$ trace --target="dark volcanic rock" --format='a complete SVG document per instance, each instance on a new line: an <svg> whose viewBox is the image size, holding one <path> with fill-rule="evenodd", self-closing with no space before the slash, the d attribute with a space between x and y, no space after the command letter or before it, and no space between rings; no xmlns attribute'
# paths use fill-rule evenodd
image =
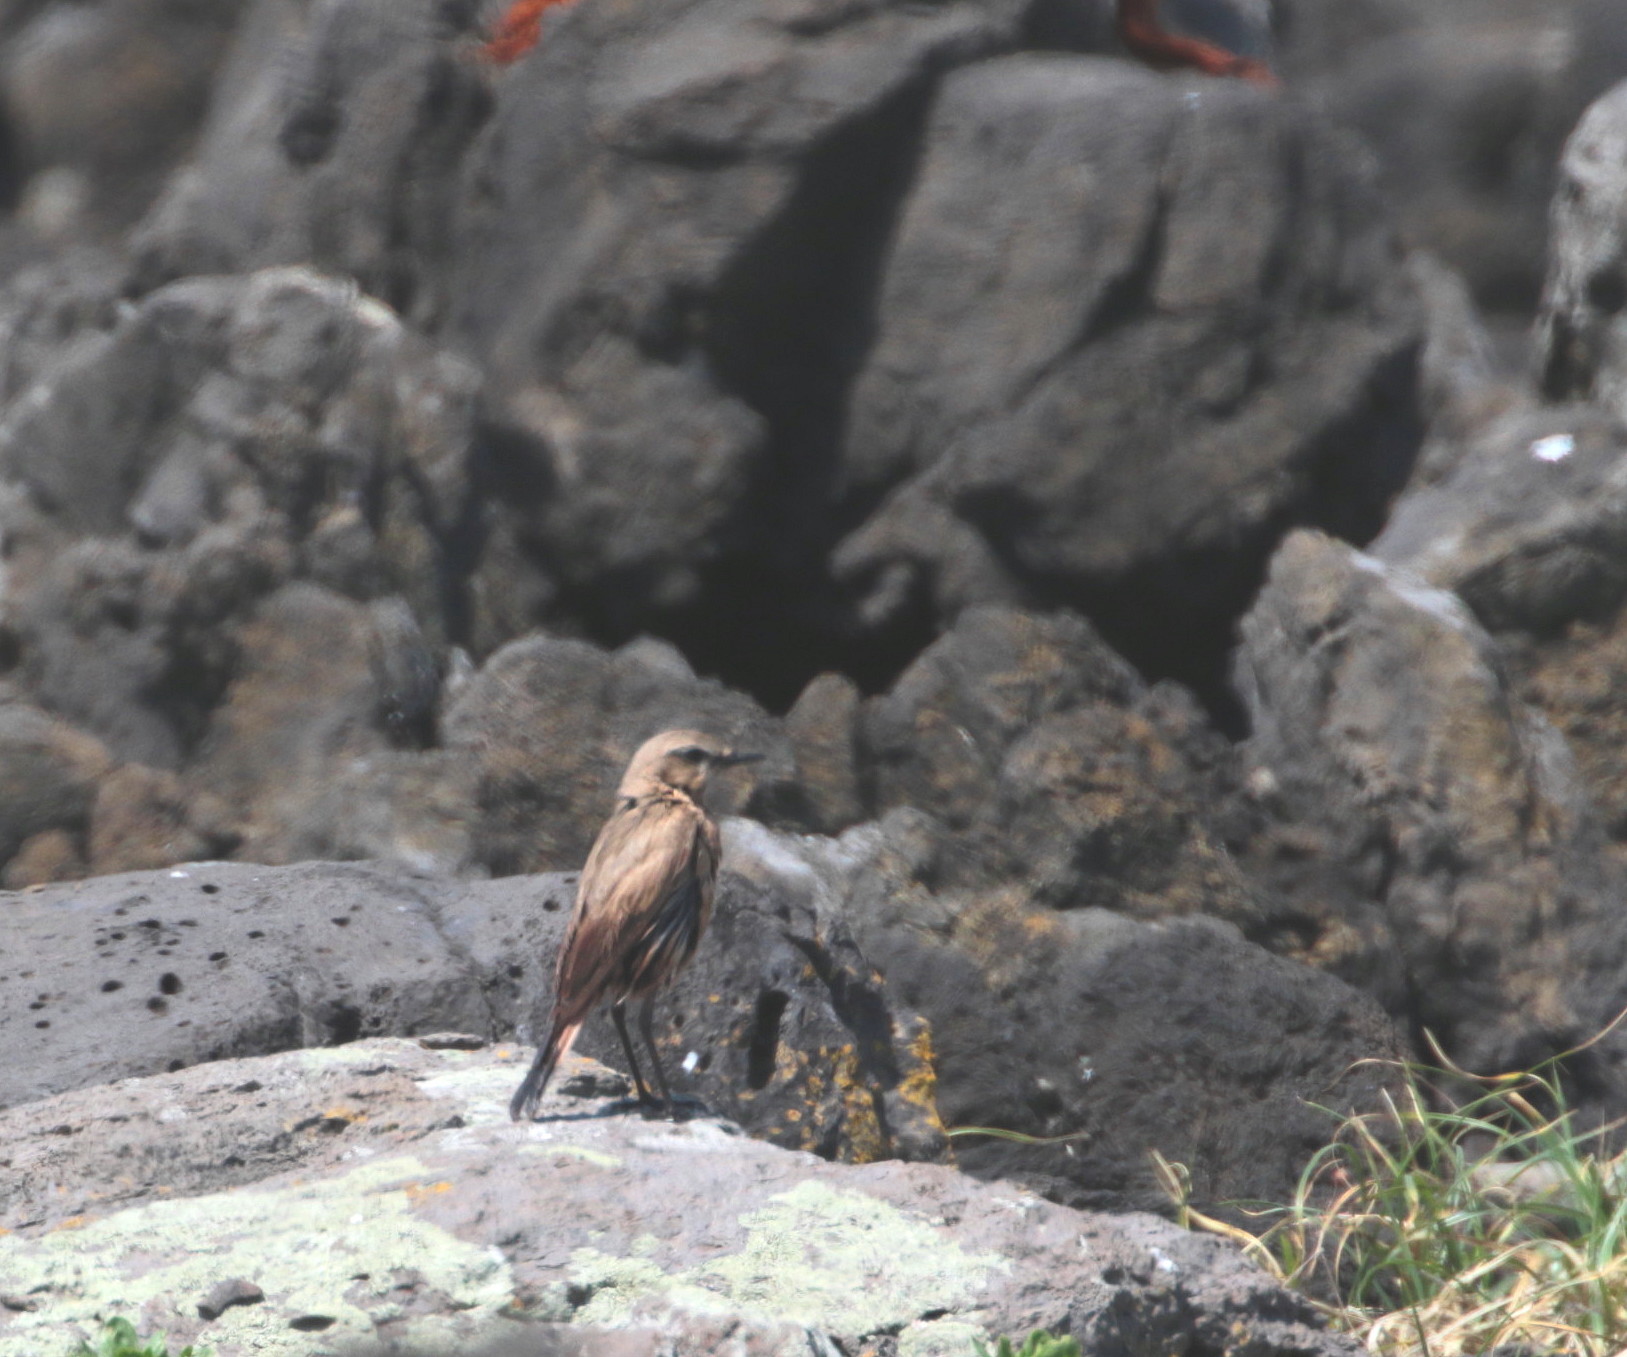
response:
<svg viewBox="0 0 1627 1357"><path fill-rule="evenodd" d="M1589 101L1627 74L1627 37L1617 0L1435 0L1427 5L1398 0L1280 0L1280 63L1296 93L1364 136L1375 152L1384 188L1410 238L1464 274L1480 304L1525 319L1541 288L1547 205L1562 144Z"/></svg>
<svg viewBox="0 0 1627 1357"><path fill-rule="evenodd" d="M1622 1006L1621 883L1602 859L1599 826L1560 735L1516 697L1495 645L1455 596L1316 534L1298 533L1279 550L1266 588L1244 624L1238 677L1251 712L1247 786L1263 808L1263 829L1248 851L1250 875L1287 910L1280 944L1373 992L1394 1013L1433 1031L1453 1058L1484 1071L1522 1067L1589 1037Z"/></svg>
<svg viewBox="0 0 1627 1357"><path fill-rule="evenodd" d="M576 866L582 862L609 808L627 760L646 738L667 728L702 728L739 749L766 755L762 762L728 775L710 798L718 814L746 809L767 818L796 808L795 767L784 735L753 700L716 682L698 678L677 651L664 643L641 640L612 653L577 640L540 636L514 642L493 656L450 702L441 724L445 749L466 760L473 771L475 814L471 859L497 873Z"/></svg>
<svg viewBox="0 0 1627 1357"><path fill-rule="evenodd" d="M1044 1202L1009 1184L979 1184L937 1165L834 1166L737 1136L726 1123L648 1124L598 1093L551 1092L540 1124L513 1126L502 1107L521 1067L514 1050L448 1050L389 1040L220 1065L66 1095L0 1116L0 1140L17 1166L0 1184L0 1273L37 1308L0 1311L0 1350L21 1353L86 1332L115 1307L177 1342L205 1342L221 1357L308 1357L315 1328L325 1348L523 1357L789 1357L861 1351L962 1355L976 1339L1046 1328L1075 1335L1087 1357L1120 1357L1128 1351L1354 1357L1355 1344L1322 1331L1309 1303L1278 1288L1227 1244L1143 1215L1110 1220ZM197 1303L234 1277L264 1296L200 1320ZM566 1085L595 1091L608 1072L579 1059L565 1066ZM74 1268L62 1267L57 1230L74 1216Z"/></svg>
<svg viewBox="0 0 1627 1357"><path fill-rule="evenodd" d="M1004 608L973 607L903 674L890 692L865 704L862 729L863 771L877 813L906 806L927 810L960 834L945 870L960 882L1018 881L1038 902L1063 908L1097 905L1148 917L1203 912L1244 921L1253 909L1237 871L1209 832L1203 807L1209 791L1211 761L1226 754L1189 697L1169 684L1149 688L1082 618L1064 613L1042 617Z"/></svg>
<svg viewBox="0 0 1627 1357"><path fill-rule="evenodd" d="M91 816L87 849L89 874L102 875L156 868L180 861L194 861L222 855L238 845L237 835L226 827L227 809L193 797L175 773L127 763L100 780Z"/></svg>
<svg viewBox="0 0 1627 1357"><path fill-rule="evenodd" d="M79 341L0 418L0 473L27 492L7 499L3 525L9 556L5 610L21 682L51 708L103 738L119 757L174 768L192 751L236 661L233 627L261 597L290 577L302 577L363 601L400 594L431 641L443 641L449 626L448 555L467 508L473 373L407 332L387 309L341 283L298 269L239 278L189 280L154 293L111 331Z"/></svg>
<svg viewBox="0 0 1627 1357"><path fill-rule="evenodd" d="M363 1035L458 1029L492 1033L492 1015L477 979L439 933L431 893L422 884L369 869L319 864L280 870L218 862L59 886L5 900L6 936L0 957L0 1031L19 1057L7 1062L0 1088L0 1105L11 1106L62 1091L240 1055L351 1041Z"/></svg>
<svg viewBox="0 0 1627 1357"><path fill-rule="evenodd" d="M562 10L539 49L498 75L471 59L476 6L352 1L315 10L283 0L261 0L224 77L200 154L143 228L141 286L185 273L307 261L343 273L479 360L502 407L502 497L515 513L509 540L555 566L573 604L618 637L697 605L703 575L744 552L784 568L814 569L828 528L811 506L840 386L852 366L869 268L907 168L928 84L940 69L1016 43L1024 0L960 0L927 8L715 0ZM522 628L501 625L480 646L499 645Z"/></svg>
<svg viewBox="0 0 1627 1357"><path fill-rule="evenodd" d="M233 679L213 713L187 777L189 786L230 809L244 859L273 863L334 856L345 842L345 822L322 792L357 763L390 750L395 727L432 722L438 684L437 664L399 599L363 604L312 583L289 584L263 601L238 629ZM414 720L391 718L412 712Z"/></svg>
<svg viewBox="0 0 1627 1357"><path fill-rule="evenodd" d="M1627 232L1627 83L1622 83L1593 105L1566 145L1558 190L1553 200L1548 274L1538 326L1538 369L1542 392L1552 400L1593 399L1627 421Z"/></svg>
<svg viewBox="0 0 1627 1357"><path fill-rule="evenodd" d="M133 239L142 289L189 274L238 272L273 265L307 264L356 278L368 291L418 320L433 310L437 296L425 263L444 259L460 158L491 109L491 100L478 65L458 58L458 39L471 31L478 6L422 0L350 0L313 9L294 0L256 0L241 26L195 154Z"/></svg>
<svg viewBox="0 0 1627 1357"><path fill-rule="evenodd" d="M248 0L111 0L93 5L46 3L10 6L0 51L0 99L5 131L0 143L0 193L10 208L22 197L31 226L45 236L112 237L148 207L166 176L189 148L205 113L215 72Z"/></svg>
<svg viewBox="0 0 1627 1357"><path fill-rule="evenodd" d="M0 863L14 855L31 836L50 831L84 834L99 780L112 765L106 749L97 741L32 706L16 701L0 701Z"/></svg>
<svg viewBox="0 0 1627 1357"><path fill-rule="evenodd" d="M1597 620L1614 615L1627 590L1627 426L1594 407L1521 408L1483 425L1465 441L1454 468L1438 482L1415 487L1400 499L1384 532L1369 545L1372 555L1432 586L1456 592L1488 630L1553 634L1576 619Z"/></svg>
<svg viewBox="0 0 1627 1357"><path fill-rule="evenodd" d="M955 852L954 835L920 812L902 810L836 840L774 836L738 821L727 840L731 871L772 886L773 898L833 900L894 997L902 996L929 1021L938 1074L937 1100L947 1126L997 1126L1037 1136L1071 1137L1055 1146L1018 1146L995 1139L956 1139L956 1157L977 1175L1016 1178L1059 1200L1113 1210L1159 1208L1166 1203L1146 1157L1151 1148L1189 1167L1197 1200L1286 1199L1306 1158L1326 1141L1332 1122L1308 1103L1340 1108L1367 1105L1384 1077L1373 1066L1351 1067L1365 1057L1399 1054L1401 1039L1373 1001L1335 978L1271 955L1212 918L1148 924L1100 909L1052 910L1020 883L980 889L946 887L943 878Z"/></svg>
<svg viewBox="0 0 1627 1357"><path fill-rule="evenodd" d="M373 867L316 863L288 868L196 862L170 871L109 877L4 899L6 935L0 946L0 1036L17 1054L0 1075L0 1107L55 1093L247 1054L339 1045L372 1035L464 1032L485 1039L532 1033L551 991L553 963L573 896L574 880L556 876L469 882L395 874ZM934 1107L931 1049L916 1015L895 1005L826 900L769 894L759 881L725 872L714 923L693 965L659 1003L657 1032L673 1086L775 1143L853 1160L942 1157L946 1146ZM584 1033L583 1048L622 1064L621 1044L603 1016Z"/></svg>
<svg viewBox="0 0 1627 1357"><path fill-rule="evenodd" d="M1144 663L1226 645L1227 618L1244 603L1264 554L1286 521L1318 522L1351 534L1371 533L1417 448L1413 385L1422 317L1379 201L1347 146L1303 110L1239 82L1203 82L1192 88L1115 61L1025 56L986 62L946 79L933 111L923 166L906 203L880 288L877 340L855 388L840 464L849 498L862 505L886 497L835 556L866 620L879 626L926 599L941 617L977 601L1077 598Z"/></svg>

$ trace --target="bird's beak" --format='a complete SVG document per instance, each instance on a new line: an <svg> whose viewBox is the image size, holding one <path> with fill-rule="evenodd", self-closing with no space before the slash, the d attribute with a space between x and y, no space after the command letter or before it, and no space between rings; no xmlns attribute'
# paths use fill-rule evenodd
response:
<svg viewBox="0 0 1627 1357"><path fill-rule="evenodd" d="M727 751L716 756L712 762L721 767L726 767L751 763L760 761L765 757L762 753L748 752Z"/></svg>

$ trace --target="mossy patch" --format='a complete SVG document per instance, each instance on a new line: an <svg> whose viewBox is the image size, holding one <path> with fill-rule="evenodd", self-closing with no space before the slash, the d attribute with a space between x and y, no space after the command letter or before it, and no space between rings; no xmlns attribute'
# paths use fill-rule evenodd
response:
<svg viewBox="0 0 1627 1357"><path fill-rule="evenodd" d="M201 1341L270 1356L302 1357L311 1351L311 1335L288 1327L291 1317L327 1316L323 1347L374 1334L374 1325L400 1313L388 1298L395 1270L413 1270L463 1308L457 1325L464 1333L508 1303L514 1289L511 1271L498 1249L469 1244L416 1216L413 1198L437 1186L430 1172L409 1156L367 1164L343 1176L269 1190L247 1188L205 1197L155 1202L33 1239L0 1238L0 1272L9 1290L29 1295L40 1308L17 1315L0 1333L0 1357L59 1357L72 1351L80 1333L93 1333L98 1315L133 1315L152 1300L194 1318L196 1302L224 1277L248 1277L265 1291L265 1303L230 1308L204 1332ZM450 1321L426 1318L414 1321L413 1340L431 1345L454 1337Z"/></svg>
<svg viewBox="0 0 1627 1357"><path fill-rule="evenodd" d="M971 1324L990 1274L1009 1270L1009 1263L997 1254L972 1254L928 1224L872 1196L837 1190L807 1179L741 1219L749 1234L741 1250L680 1273L666 1274L647 1256L617 1259L590 1248L573 1254L571 1282L589 1296L573 1315L574 1322L616 1326L661 1309L746 1314L850 1337L903 1328L934 1312L952 1312ZM919 1333L921 1352L935 1350L929 1334Z"/></svg>

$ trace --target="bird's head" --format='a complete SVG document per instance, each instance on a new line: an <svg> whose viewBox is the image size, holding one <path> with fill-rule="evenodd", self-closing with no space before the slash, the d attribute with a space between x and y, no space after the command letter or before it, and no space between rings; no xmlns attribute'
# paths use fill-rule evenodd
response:
<svg viewBox="0 0 1627 1357"><path fill-rule="evenodd" d="M762 758L761 754L736 752L712 737L693 730L670 730L648 739L633 755L619 788L619 796L635 797L665 788L677 790L697 798L703 793L709 773L714 769L756 761Z"/></svg>

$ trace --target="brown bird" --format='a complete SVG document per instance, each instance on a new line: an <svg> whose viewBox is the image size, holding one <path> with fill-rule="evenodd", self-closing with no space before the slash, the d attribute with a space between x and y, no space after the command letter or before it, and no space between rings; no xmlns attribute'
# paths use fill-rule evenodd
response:
<svg viewBox="0 0 1627 1357"><path fill-rule="evenodd" d="M549 1033L509 1107L513 1120L533 1116L549 1077L598 1003L608 1001L642 1103L655 1102L644 1082L626 1025L625 1006L630 999L642 999L639 1021L664 1106L672 1102L652 1032L653 994L690 960L709 922L720 850L719 830L700 803L711 770L753 761L762 755L736 753L695 730L672 730L650 738L635 752L618 789L616 807L596 838L583 870L558 961Z"/></svg>

